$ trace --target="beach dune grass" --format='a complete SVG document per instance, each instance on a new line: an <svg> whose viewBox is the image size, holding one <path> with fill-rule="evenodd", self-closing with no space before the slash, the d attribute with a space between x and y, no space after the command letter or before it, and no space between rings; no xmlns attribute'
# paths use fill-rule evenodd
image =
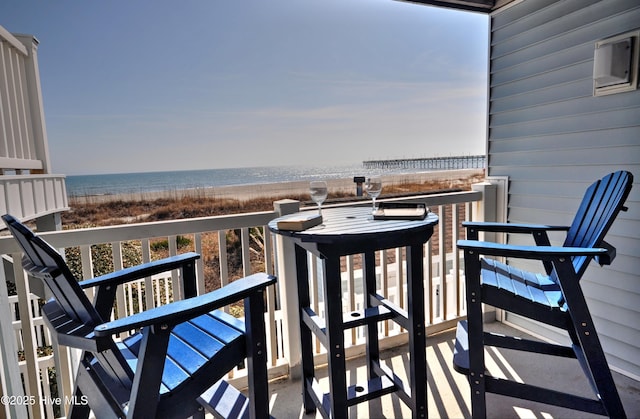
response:
<svg viewBox="0 0 640 419"><path fill-rule="evenodd" d="M156 194L149 197L126 195L109 195L97 197L77 197L69 199L71 210L62 214L63 225L72 228L86 224L104 226L138 222L148 222L209 216L224 215L237 213L272 210L274 200L285 198L295 199L311 204L306 182L285 183L282 189L272 186L259 185L230 188L223 194L215 191L211 194L200 191L185 191L181 194L172 191ZM454 171L449 177L440 173L438 177L427 176L418 181L416 175L409 177L396 176L383 179L384 185L380 199L390 195L432 193L436 191L447 191L452 189L469 190L471 184L481 181L484 176L482 169ZM345 199L356 199L354 183L348 180L329 182L329 195L327 201ZM287 193L281 192L286 187ZM269 195L269 190L275 191Z"/></svg>
<svg viewBox="0 0 640 419"><path fill-rule="evenodd" d="M72 229L93 226L106 226L140 222L150 222L272 210L274 201L283 196L268 196L239 199L202 196L204 194L178 196L172 193L171 196L137 200L123 199L113 196L111 200L102 200L95 202L88 200L71 200L71 210L62 214L63 228ZM449 178L419 182L401 181L385 185L382 196L431 193L435 191L468 190L471 184L482 180L483 175L481 171L476 171L457 178ZM220 274L219 241L217 233L204 233L202 237L202 256L204 265L206 291L219 288L221 284ZM230 282L243 276L241 239L239 231L229 230L225 234L227 262L226 269ZM264 233L259 229L251 229L250 258L251 268L254 272L264 270L263 243ZM94 251L94 275L100 275L103 270L113 269L110 246L98 245ZM150 240L152 259L158 259L168 255L167 237ZM140 262L141 244L138 242L125 245L131 248L124 254L126 267ZM330 190L328 201L355 199L354 191ZM314 205L310 200L306 187L296 190L291 190L287 197L300 200L307 205ZM195 250L194 242L191 237L182 237L178 247L180 253ZM447 249L453 245L448 231L445 238ZM395 257L394 252L387 252L389 262L393 262ZM353 261L357 268L360 262L357 256ZM439 245L435 236L432 240L434 246ZM79 265L78 272L82 272Z"/></svg>

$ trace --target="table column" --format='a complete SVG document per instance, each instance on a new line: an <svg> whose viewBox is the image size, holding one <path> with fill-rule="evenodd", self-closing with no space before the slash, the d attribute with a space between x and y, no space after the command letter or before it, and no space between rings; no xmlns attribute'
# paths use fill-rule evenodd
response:
<svg viewBox="0 0 640 419"><path fill-rule="evenodd" d="M425 321L424 274L423 260L424 252L422 243L415 243L407 248L407 283L408 305L408 323L411 328L409 333L410 369L411 407L414 418L425 418L427 413L427 379Z"/></svg>
<svg viewBox="0 0 640 419"><path fill-rule="evenodd" d="M299 246L295 244L295 253L298 288L298 300L300 324L301 353L302 361L303 397L303 404L305 413L310 413L316 410L316 404L311 396L312 386L315 375L315 370L313 350L312 333L310 328L305 325L304 317L304 310L310 306L309 281L308 270L307 251Z"/></svg>
<svg viewBox="0 0 640 419"><path fill-rule="evenodd" d="M328 369L330 388L332 417L339 418L346 418L348 414L345 353L344 342L344 333L342 309L342 295L341 280L340 257L336 255L322 258L325 278L323 286L324 293L326 330L328 349Z"/></svg>

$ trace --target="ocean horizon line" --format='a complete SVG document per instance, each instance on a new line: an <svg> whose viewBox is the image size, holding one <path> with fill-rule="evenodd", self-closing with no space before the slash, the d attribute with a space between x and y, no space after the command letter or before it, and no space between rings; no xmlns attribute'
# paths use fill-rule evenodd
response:
<svg viewBox="0 0 640 419"><path fill-rule="evenodd" d="M157 170L126 171L118 172L83 173L73 173L64 175L67 177L102 176L121 175L153 174L156 173L172 173L195 172L222 170L231 170L254 169L269 169L279 167L309 167L304 165L269 166L259 165L261 166L250 166L228 167L205 168L185 169ZM360 162L360 163L337 165L335 166L350 166L361 165L364 163Z"/></svg>
<svg viewBox="0 0 640 419"><path fill-rule="evenodd" d="M391 169L364 169L361 164L350 165L320 166L306 166L302 165L275 167L266 166L219 169L201 169L122 173L79 175L68 175L66 179L67 195L73 197L109 196L127 194L142 194L154 192L193 191L222 187L259 185L325 179L346 179L358 176L428 173L443 170L432 170L403 168Z"/></svg>

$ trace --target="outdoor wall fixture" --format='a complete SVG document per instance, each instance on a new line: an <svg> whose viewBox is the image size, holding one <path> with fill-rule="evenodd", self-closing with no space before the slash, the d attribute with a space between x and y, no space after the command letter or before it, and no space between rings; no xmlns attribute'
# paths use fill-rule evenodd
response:
<svg viewBox="0 0 640 419"><path fill-rule="evenodd" d="M640 30L636 30L596 42L594 56L593 84L594 88L593 96L598 96L631 91L637 89L638 85L638 67L640 52Z"/></svg>

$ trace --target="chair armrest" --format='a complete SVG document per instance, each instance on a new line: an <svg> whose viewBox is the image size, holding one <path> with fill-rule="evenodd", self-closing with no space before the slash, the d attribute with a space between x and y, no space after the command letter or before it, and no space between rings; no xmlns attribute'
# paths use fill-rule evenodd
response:
<svg viewBox="0 0 640 419"><path fill-rule="evenodd" d="M96 337L107 337L122 332L136 329L147 326L159 326L163 328L166 326L169 330L174 326L188 320L246 298L258 291L276 282L276 277L262 273L258 273L235 281L219 289L200 296L178 301L96 326L94 330Z"/></svg>
<svg viewBox="0 0 640 419"><path fill-rule="evenodd" d="M606 249L608 253L601 255L596 258L598 263L602 266L611 264L615 258L617 253L616 248L607 242L603 240L600 244L600 246Z"/></svg>
<svg viewBox="0 0 640 419"><path fill-rule="evenodd" d="M156 274L180 268L187 264L201 257L198 253L190 252L184 254L178 255L155 261L127 268L120 270L94 278L81 281L78 284L84 289L99 286L115 286L135 280L140 279Z"/></svg>
<svg viewBox="0 0 640 419"><path fill-rule="evenodd" d="M547 231L568 231L570 227L564 226L557 226L530 224L504 223L492 222L463 222L462 224L466 229L466 238L469 240L479 240L479 231L489 232L493 232L525 234L530 234L533 238L537 246L551 246ZM548 275L551 273L552 267L549 262L544 261L543 264Z"/></svg>
<svg viewBox="0 0 640 419"><path fill-rule="evenodd" d="M568 231L570 227L568 226L553 226L547 225L527 224L509 223L487 222L463 222L462 225L467 228L475 229L477 231L495 232L518 233L530 233L552 231Z"/></svg>
<svg viewBox="0 0 640 419"><path fill-rule="evenodd" d="M597 257L606 255L609 250L602 248L559 247L553 246L523 246L471 240L459 240L457 243L458 248L468 251L472 251L482 255L499 256L548 261L552 261L561 258L567 258L575 256L580 256Z"/></svg>

